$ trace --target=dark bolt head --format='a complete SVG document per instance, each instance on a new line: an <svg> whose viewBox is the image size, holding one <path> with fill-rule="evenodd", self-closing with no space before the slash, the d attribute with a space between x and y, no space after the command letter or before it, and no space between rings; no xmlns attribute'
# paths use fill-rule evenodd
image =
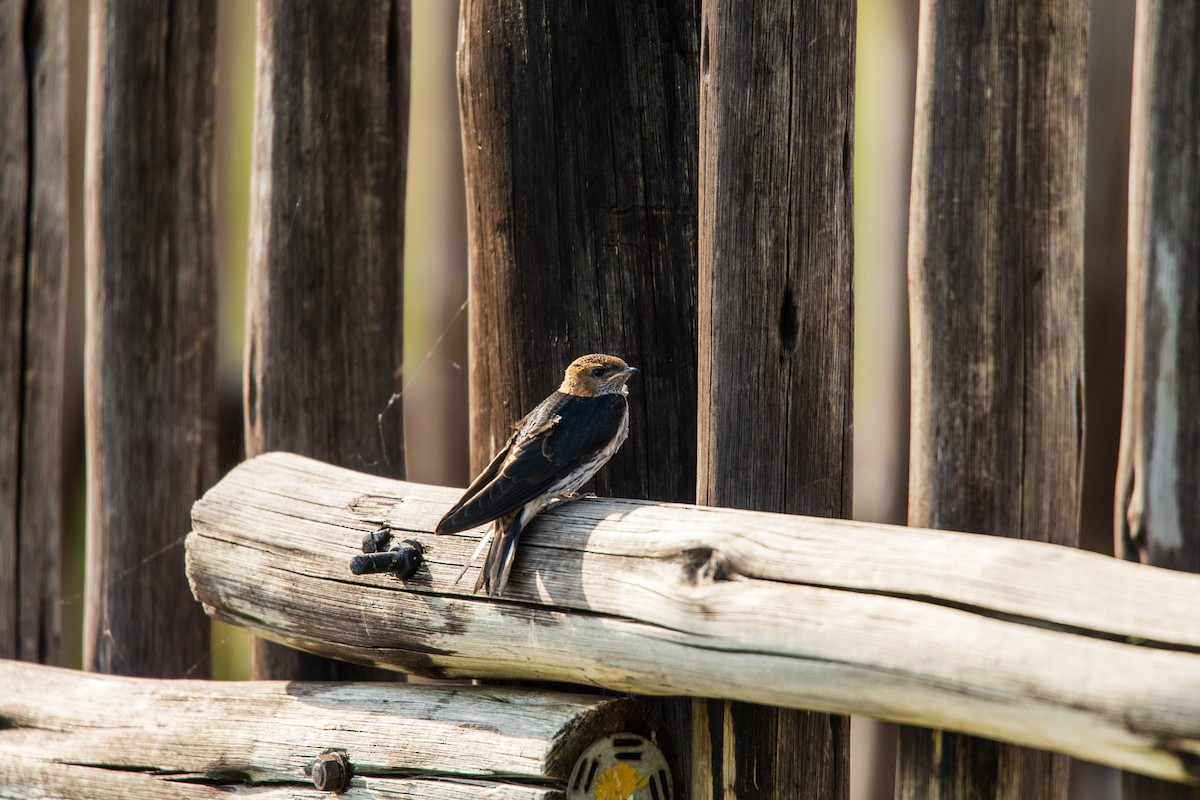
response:
<svg viewBox="0 0 1200 800"><path fill-rule="evenodd" d="M363 537L361 549L363 553L371 553L382 552L386 549L392 538L392 533L386 529L366 533Z"/></svg>
<svg viewBox="0 0 1200 800"><path fill-rule="evenodd" d="M325 751L317 758L312 767L311 774L313 784L317 790L338 793L344 792L348 788L352 773L351 765L342 754L335 751Z"/></svg>

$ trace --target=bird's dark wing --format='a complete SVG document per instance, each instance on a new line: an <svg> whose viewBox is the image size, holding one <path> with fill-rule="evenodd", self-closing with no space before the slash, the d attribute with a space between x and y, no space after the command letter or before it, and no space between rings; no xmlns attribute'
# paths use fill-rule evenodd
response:
<svg viewBox="0 0 1200 800"><path fill-rule="evenodd" d="M488 522L517 509L548 491L560 480L589 460L616 436L627 408L626 397L617 394L583 397L555 392L523 421L521 429L507 447L502 460L498 456L465 494L463 498L438 524L438 533L453 533Z"/></svg>
<svg viewBox="0 0 1200 800"><path fill-rule="evenodd" d="M459 511L469 500L477 494L482 487L494 480L500 470L501 465L508 456L514 440L518 437L520 431L515 431L509 438L505 444L497 453L492 460L468 487L460 498L445 514L436 529L436 533L449 533L457 530L443 530L443 524Z"/></svg>

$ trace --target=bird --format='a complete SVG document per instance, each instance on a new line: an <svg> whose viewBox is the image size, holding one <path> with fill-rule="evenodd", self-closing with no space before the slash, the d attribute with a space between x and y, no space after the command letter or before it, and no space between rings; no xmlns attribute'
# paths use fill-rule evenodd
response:
<svg viewBox="0 0 1200 800"><path fill-rule="evenodd" d="M484 587L488 596L501 597L507 585L522 532L532 519L554 500L568 500L603 467L627 439L629 423L627 381L639 371L617 356L595 353L576 358L566 369L561 385L514 426L516 431L436 525L436 534L456 533L493 521L490 547L473 591ZM471 562L487 542L486 535Z"/></svg>

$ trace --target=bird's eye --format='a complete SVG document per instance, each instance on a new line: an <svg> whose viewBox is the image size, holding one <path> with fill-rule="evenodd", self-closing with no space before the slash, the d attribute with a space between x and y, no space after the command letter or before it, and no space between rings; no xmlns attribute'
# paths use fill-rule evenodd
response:
<svg viewBox="0 0 1200 800"><path fill-rule="evenodd" d="M597 367L592 370L591 373L593 377L598 378L603 377L606 371L606 369L602 367Z"/></svg>

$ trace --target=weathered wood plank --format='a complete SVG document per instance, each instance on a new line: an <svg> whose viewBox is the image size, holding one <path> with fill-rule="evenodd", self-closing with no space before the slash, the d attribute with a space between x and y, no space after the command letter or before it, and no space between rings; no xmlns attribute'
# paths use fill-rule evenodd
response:
<svg viewBox="0 0 1200 800"><path fill-rule="evenodd" d="M458 491L385 480L275 453L239 466L196 505L188 550L189 579L209 613L311 651L438 677L485 677L560 680L644 693L687 694L867 716L957 730L1068 753L1166 778L1200 782L1200 618L1200 578L1040 543L804 517L624 500L584 500L547 513L531 526L507 596L498 602L469 594L473 574L452 585L483 531L444 537L429 533ZM347 567L364 534L382 524L427 546L427 567L405 583L386 576L353 577ZM1149 685L1128 678L1153 673Z"/></svg>
<svg viewBox="0 0 1200 800"><path fill-rule="evenodd" d="M630 438L589 488L604 494L663 500L695 500L698 81L698 0L548 2L541 0L463 0L461 7L458 61L469 244L470 426L472 467L478 471L511 433L511 425L558 386L567 363L588 352L613 353L641 370L630 393ZM686 743L690 704L656 700L657 705Z"/></svg>
<svg viewBox="0 0 1200 800"><path fill-rule="evenodd" d="M248 456L282 448L379 474L404 475L404 452L400 402L389 407L389 398L400 389L403 351L403 237L409 90L410 0L367 0L355 3L260 0L258 9L257 78L248 277L245 410ZM362 672L256 642L253 673L260 678L328 679L362 677Z"/></svg>
<svg viewBox="0 0 1200 800"><path fill-rule="evenodd" d="M1200 417L1195 410L1200 391L1200 52L1200 3L1174 4L1150 0L1138 3L1131 145L1125 391L1115 513L1116 551L1120 557L1162 567L1200 573ZM1131 800L1198 800L1200 791L1126 772L1122 777L1122 797Z"/></svg>
<svg viewBox="0 0 1200 800"><path fill-rule="evenodd" d="M132 798L154 798L158 800L228 800L232 798L252 798L256 800L328 800L339 797L379 800L562 800L564 794L558 789L502 783L492 781L430 780L403 778L361 778L344 796L299 785L274 786L245 786L189 781L167 774L33 761L29 764L21 761L19 753L5 753L8 763L0 768L0 780L6 798L13 800L128 800Z"/></svg>
<svg viewBox="0 0 1200 800"><path fill-rule="evenodd" d="M59 601L62 529L62 470L61 457L67 261L67 152L66 134L67 74L66 3L60 0L6 4L0 7L0 107L6 110L0 122L0 300L0 657L52 663L58 659L60 628Z"/></svg>
<svg viewBox="0 0 1200 800"><path fill-rule="evenodd" d="M729 0L708 0L702 4L700 184L699 373L697 502L709 505L843 517L852 509L852 328L853 296L852 168L855 2L745 4ZM695 734L712 740L704 792L728 798L841 798L849 794L849 719L787 709L733 705Z"/></svg>
<svg viewBox="0 0 1200 800"><path fill-rule="evenodd" d="M181 678L207 657L209 624L192 606L180 579L181 533L186 530L188 505L215 479L215 288L213 158L216 26L215 2L101 1L91 4L85 204L87 276L86 401L88 475L88 559L83 662L93 670L125 674Z"/></svg>
<svg viewBox="0 0 1200 800"><path fill-rule="evenodd" d="M328 797L313 788L309 771L315 758L328 748L342 752L356 773L351 785L382 797L443 798L557 798L577 760L591 743L616 732L652 733L651 722L637 703L624 699L490 687L347 683L173 681L120 678L0 661L0 793L7 797L108 797L112 796L211 797L278 791L264 796Z"/></svg>
<svg viewBox="0 0 1200 800"><path fill-rule="evenodd" d="M984 4L921 0L909 254L912 366L912 405L909 518L912 525L1077 543L1083 449L1082 346L1083 194L1088 3L1083 0L1005 0ZM908 800L958 796L966 785L975 797L1041 800L1066 797L1066 761L991 743L964 741L937 732L901 731L897 795Z"/></svg>
<svg viewBox="0 0 1200 800"><path fill-rule="evenodd" d="M594 0L584 3L469 0L462 5L459 62L464 162L467 176L470 282L472 466L478 470L509 436L512 424L560 384L565 366L585 352L613 353L642 370L630 391L631 437L594 483L597 492L663 500L694 499L696 376L696 270L698 42L695 0L672 0L656 4Z"/></svg>

